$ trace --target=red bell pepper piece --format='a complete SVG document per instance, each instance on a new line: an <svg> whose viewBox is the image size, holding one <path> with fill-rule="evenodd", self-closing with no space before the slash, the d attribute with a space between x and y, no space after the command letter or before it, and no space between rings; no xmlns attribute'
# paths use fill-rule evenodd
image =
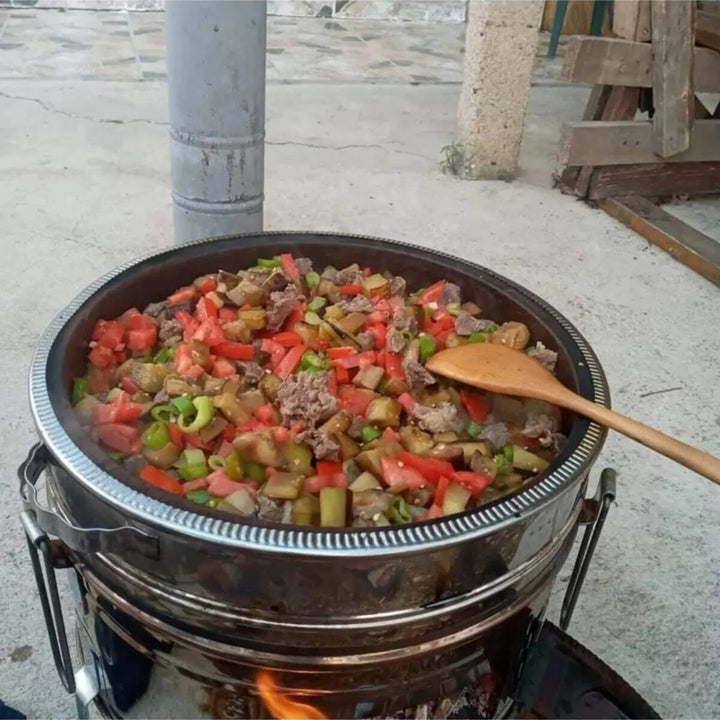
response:
<svg viewBox="0 0 720 720"><path fill-rule="evenodd" d="M374 394L351 385L343 385L339 390L341 407L352 414L360 417L364 417L367 407L374 397Z"/></svg>
<svg viewBox="0 0 720 720"><path fill-rule="evenodd" d="M157 326L155 322L150 316L136 312L135 312L126 316L125 324L129 330L141 330Z"/></svg>
<svg viewBox="0 0 720 720"><path fill-rule="evenodd" d="M130 402L128 394L121 391L111 404L98 405L93 408L93 424L122 423L129 422L138 418L143 413L143 408L142 404Z"/></svg>
<svg viewBox="0 0 720 720"><path fill-rule="evenodd" d="M211 376L219 378L228 378L237 374L236 368L231 361L223 357L215 357L211 372Z"/></svg>
<svg viewBox="0 0 720 720"><path fill-rule="evenodd" d="M463 403L472 420L477 423L484 423L487 418L489 410L487 401L483 396L468 390L461 390L460 394Z"/></svg>
<svg viewBox="0 0 720 720"><path fill-rule="evenodd" d="M341 295L348 296L357 295L362 293L363 289L362 285L358 284L346 284L338 286L338 291Z"/></svg>
<svg viewBox="0 0 720 720"><path fill-rule="evenodd" d="M175 305L191 301L197 296L197 289L193 286L188 286L181 288L167 298L167 303L170 305Z"/></svg>
<svg viewBox="0 0 720 720"><path fill-rule="evenodd" d="M140 315L140 312L134 307L125 311L117 320L127 327L129 326L129 320L134 317Z"/></svg>
<svg viewBox="0 0 720 720"><path fill-rule="evenodd" d="M328 382L327 389L329 393L335 397L337 397L338 393L338 388L337 369L328 372ZM348 382L349 380L349 374L348 376Z"/></svg>
<svg viewBox="0 0 720 720"><path fill-rule="evenodd" d="M413 468L401 465L396 458L388 456L383 456L380 458L382 473L382 480L390 487L401 486L412 490L427 486L429 482L423 475Z"/></svg>
<svg viewBox="0 0 720 720"><path fill-rule="evenodd" d="M445 348L448 336L452 333L452 330L443 330L434 336L437 344L438 349L442 349Z"/></svg>
<svg viewBox="0 0 720 720"><path fill-rule="evenodd" d="M267 424L259 421L254 418L252 418L237 426L237 432L240 433L251 432L259 430L264 430L268 428Z"/></svg>
<svg viewBox="0 0 720 720"><path fill-rule="evenodd" d="M287 378L294 370L300 361L303 354L307 351L307 346L303 345L291 347L285 356L278 364L275 370L276 374L282 379Z"/></svg>
<svg viewBox="0 0 720 720"><path fill-rule="evenodd" d="M204 295L215 290L217 287L217 280L213 277L208 277L197 285L197 289Z"/></svg>
<svg viewBox="0 0 720 720"><path fill-rule="evenodd" d="M271 339L266 338L262 340L261 347L261 351L270 355L270 364L273 369L275 369L285 356L287 350Z"/></svg>
<svg viewBox="0 0 720 720"><path fill-rule="evenodd" d="M287 331L283 332L278 332L271 336L271 339L284 347L291 347L301 345L303 341L300 335L292 331Z"/></svg>
<svg viewBox="0 0 720 720"><path fill-rule="evenodd" d="M403 451L397 455L397 459L408 467L412 467L433 483L438 483L441 477L450 477L454 472L454 468L449 462L427 457L421 457L407 451Z"/></svg>
<svg viewBox="0 0 720 720"><path fill-rule="evenodd" d="M223 324L237 320L237 310L233 308L225 307L221 307L218 311L218 318L221 324Z"/></svg>
<svg viewBox="0 0 720 720"><path fill-rule="evenodd" d="M493 483L493 478L488 474L469 471L456 471L452 476L454 480L468 489L474 497L483 493L485 489Z"/></svg>
<svg viewBox="0 0 720 720"><path fill-rule="evenodd" d="M127 332L127 346L131 349L137 351L147 350L153 347L157 340L157 328L153 325L138 329L132 329Z"/></svg>
<svg viewBox="0 0 720 720"><path fill-rule="evenodd" d="M398 396L398 401L408 414L411 414L414 409L418 404L418 402L413 396L406 392Z"/></svg>
<svg viewBox="0 0 720 720"><path fill-rule="evenodd" d="M271 433L275 442L276 442L282 445L291 442L292 438L292 434L290 430L282 426L273 426L271 429Z"/></svg>
<svg viewBox="0 0 720 720"><path fill-rule="evenodd" d="M100 441L113 450L126 454L136 454L141 452L142 448L138 429L132 426L119 423L110 423L97 426L95 430Z"/></svg>
<svg viewBox="0 0 720 720"><path fill-rule="evenodd" d="M182 496L183 494L183 487L181 483L165 473L154 465L147 465L140 471L140 476L144 481L153 486L171 493Z"/></svg>
<svg viewBox="0 0 720 720"><path fill-rule="evenodd" d="M352 355L347 357L343 357L333 360L332 361L335 366L349 369L358 367L363 368L375 363L376 359L376 354L374 350L370 350Z"/></svg>
<svg viewBox="0 0 720 720"><path fill-rule="evenodd" d="M351 378L350 377L349 370L345 368L340 366L336 366L335 369L336 385L344 385L350 383Z"/></svg>
<svg viewBox="0 0 720 720"><path fill-rule="evenodd" d="M449 478L443 475L438 481L437 487L435 493L434 500L434 504L441 508L444 502L444 498L447 488L449 484Z"/></svg>
<svg viewBox="0 0 720 720"><path fill-rule="evenodd" d="M296 323L301 322L304 318L306 310L306 305L302 303L297 303L291 311L283 326L284 331L292 331Z"/></svg>
<svg viewBox="0 0 720 720"><path fill-rule="evenodd" d="M375 348L380 349L384 348L386 343L387 329L385 325L381 323L367 325L366 331L373 335Z"/></svg>
<svg viewBox="0 0 720 720"><path fill-rule="evenodd" d="M328 350L330 345L330 341L326 340L316 340L310 343L310 348L316 352L322 352Z"/></svg>
<svg viewBox="0 0 720 720"><path fill-rule="evenodd" d="M198 433L185 433L184 437L187 445L189 446L207 451L213 451L213 443L207 442L207 443L202 441Z"/></svg>
<svg viewBox="0 0 720 720"><path fill-rule="evenodd" d="M385 367L388 378L392 379L396 378L400 380L405 380L406 376L405 371L402 365L402 359L400 355L394 354L386 351L385 360Z"/></svg>
<svg viewBox="0 0 720 720"><path fill-rule="evenodd" d="M89 362L93 365L99 368L105 368L109 365L115 363L115 357L112 349L98 344L89 351L88 358Z"/></svg>
<svg viewBox="0 0 720 720"><path fill-rule="evenodd" d="M322 461L318 461L316 464L316 470L318 475L321 476L333 475L342 472L342 463L338 462Z"/></svg>
<svg viewBox="0 0 720 720"><path fill-rule="evenodd" d="M367 322L371 324L379 324L386 323L389 318L391 313L389 312L379 310L375 310L368 315Z"/></svg>
<svg viewBox="0 0 720 720"><path fill-rule="evenodd" d="M253 359L255 354L255 350L252 344L247 344L231 341L223 341L213 347L213 352L219 356L233 360L237 360L248 361Z"/></svg>
<svg viewBox="0 0 720 720"><path fill-rule="evenodd" d="M200 325L193 335L193 339L204 343L211 347L221 344L226 340L221 326L216 318L206 318Z"/></svg>
<svg viewBox="0 0 720 720"><path fill-rule="evenodd" d="M293 281L298 281L300 277L300 272L292 255L288 253L284 253L279 256L283 272Z"/></svg>
<svg viewBox="0 0 720 720"><path fill-rule="evenodd" d="M184 435L177 424L173 422L167 424L167 427L170 440L175 447L182 449L184 446Z"/></svg>
<svg viewBox="0 0 720 720"><path fill-rule="evenodd" d="M200 324L209 318L218 318L218 308L211 300L205 297L201 297L196 306L195 315Z"/></svg>
<svg viewBox="0 0 720 720"><path fill-rule="evenodd" d="M445 280L440 280L429 287L419 296L418 303L424 305L434 302L438 302L442 296L445 286Z"/></svg>
<svg viewBox="0 0 720 720"><path fill-rule="evenodd" d="M327 349L327 354L330 359L333 360L349 357L358 353L353 347L347 346L341 346L339 347L331 347Z"/></svg>
<svg viewBox="0 0 720 720"><path fill-rule="evenodd" d="M195 333L199 329L199 324L189 313L182 311L175 313L175 319L179 322L183 329L183 338L185 342L189 342L192 340Z"/></svg>
<svg viewBox="0 0 720 720"><path fill-rule="evenodd" d="M385 349L376 351L376 364L382 368L386 368L386 364L387 354Z"/></svg>

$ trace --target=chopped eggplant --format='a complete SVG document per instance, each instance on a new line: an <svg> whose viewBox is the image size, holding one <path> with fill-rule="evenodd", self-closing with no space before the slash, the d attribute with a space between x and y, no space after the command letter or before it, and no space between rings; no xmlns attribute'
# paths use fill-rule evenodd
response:
<svg viewBox="0 0 720 720"><path fill-rule="evenodd" d="M526 416L526 411L524 402L519 399L502 395L496 395L493 397L492 408L493 415L498 419L510 425L522 427L524 424Z"/></svg>
<svg viewBox="0 0 720 720"><path fill-rule="evenodd" d="M199 432L200 440L205 443L208 443L213 440L221 434L228 424L228 421L224 418L216 414L209 424L203 427Z"/></svg>
<svg viewBox="0 0 720 720"><path fill-rule="evenodd" d="M304 322L296 322L293 328L296 333L300 336L305 345L309 345L318 339L318 329Z"/></svg>
<svg viewBox="0 0 720 720"><path fill-rule="evenodd" d="M390 292L390 282L387 278L380 274L373 274L363 280L362 284L365 294L369 296L378 295L386 298Z"/></svg>
<svg viewBox="0 0 720 720"><path fill-rule="evenodd" d="M267 400L260 389L252 389L241 393L238 397L239 402L246 411L250 413L255 409L259 407L267 404Z"/></svg>
<svg viewBox="0 0 720 720"><path fill-rule="evenodd" d="M459 484L451 481L446 489L442 508L445 515L455 514L464 511L471 496L471 491Z"/></svg>
<svg viewBox="0 0 720 720"><path fill-rule="evenodd" d="M375 390L377 388L381 381L385 372L383 368L374 365L370 365L358 371L352 382L358 386L371 390Z"/></svg>
<svg viewBox="0 0 720 720"><path fill-rule="evenodd" d="M521 350L527 346L530 338L530 333L526 325L520 322L511 321L502 324L498 329L491 334L490 339L492 343L499 344L503 344L514 349Z"/></svg>
<svg viewBox="0 0 720 720"><path fill-rule="evenodd" d="M263 393L263 395L273 402L276 400L278 391L282 382L280 378L273 373L265 373L258 385L259 390Z"/></svg>
<svg viewBox="0 0 720 720"><path fill-rule="evenodd" d="M494 479L497 475L497 466L492 458L486 456L479 452L475 452L470 460L469 466L472 471L482 474L486 474Z"/></svg>
<svg viewBox="0 0 720 720"><path fill-rule="evenodd" d="M468 464L475 454L479 453L484 456L489 457L491 456L490 448L487 442L481 441L474 441L470 442L462 442L454 443L453 447L462 449L462 451L465 463Z"/></svg>
<svg viewBox="0 0 720 720"><path fill-rule="evenodd" d="M353 458L360 452L360 446L345 433L339 432L340 433L335 433L334 438L340 447L340 456L343 461Z"/></svg>
<svg viewBox="0 0 720 720"><path fill-rule="evenodd" d="M344 488L326 487L321 489L319 494L320 504L320 525L323 527L344 527L346 523L348 496L348 491Z"/></svg>
<svg viewBox="0 0 720 720"><path fill-rule="evenodd" d="M312 466L313 456L312 451L309 446L301 442L292 441L281 446L284 453L286 462L286 467L291 471L305 475L310 475L312 472Z"/></svg>
<svg viewBox="0 0 720 720"><path fill-rule="evenodd" d="M495 488L507 491L521 487L524 481L523 476L518 473L508 473L506 474L498 474L494 480L493 485Z"/></svg>
<svg viewBox="0 0 720 720"><path fill-rule="evenodd" d="M362 492L367 490L378 489L382 487L376 476L369 472L362 472L349 486L349 490L354 493Z"/></svg>
<svg viewBox="0 0 720 720"><path fill-rule="evenodd" d="M474 302L469 301L464 303L460 306L461 310L466 312L471 315L476 316L481 313L481 308Z"/></svg>
<svg viewBox="0 0 720 720"><path fill-rule="evenodd" d="M450 444L440 443L424 453L425 456L437 459L446 460L458 468L462 468L464 465L464 454L462 449L455 444Z"/></svg>
<svg viewBox="0 0 720 720"><path fill-rule="evenodd" d="M239 282L237 286L227 291L226 295L229 300L239 307L248 304L252 306L258 306L262 304L266 298L267 292L264 288L244 279Z"/></svg>
<svg viewBox="0 0 720 720"><path fill-rule="evenodd" d="M252 515L257 509L253 498L249 491L245 488L241 488L226 496L218 506L218 509L225 509L225 505L230 505L235 511L241 515L246 516Z"/></svg>
<svg viewBox="0 0 720 720"><path fill-rule="evenodd" d="M323 278L318 285L317 290L317 294L320 296L326 297L333 303L338 302L341 298L337 286L327 279Z"/></svg>
<svg viewBox="0 0 720 720"><path fill-rule="evenodd" d="M366 490L354 492L352 498L352 508L353 516L368 520L375 520L376 516L385 514L389 512L395 499L394 494L378 489L368 489Z"/></svg>
<svg viewBox="0 0 720 720"><path fill-rule="evenodd" d="M383 397L372 400L367 408L365 418L367 423L373 425L383 428L391 427L395 428L400 426L400 419L402 408L400 404L394 399L386 397Z"/></svg>
<svg viewBox="0 0 720 720"><path fill-rule="evenodd" d="M242 405L236 396L229 393L224 392L219 395L215 396L213 400L215 407L219 409L222 414L235 425L239 425L250 419L250 414L246 408Z"/></svg>
<svg viewBox="0 0 720 720"><path fill-rule="evenodd" d="M468 344L468 338L461 336L454 332L452 332L446 337L445 344L446 348L458 347L462 345Z"/></svg>
<svg viewBox="0 0 720 720"><path fill-rule="evenodd" d="M403 426L399 432L402 442L409 451L418 455L422 455L429 451L434 445L432 437L427 433L419 429L412 426Z"/></svg>
<svg viewBox="0 0 720 720"><path fill-rule="evenodd" d="M452 431L445 431L443 432L434 433L433 437L434 443L453 443L458 441L459 437L457 433Z"/></svg>
<svg viewBox="0 0 720 720"><path fill-rule="evenodd" d="M312 525L317 523L320 513L320 502L318 497L310 494L303 494L293 501L292 508L292 516L294 524L303 525Z"/></svg>
<svg viewBox="0 0 720 720"><path fill-rule="evenodd" d="M193 340L189 345L192 361L195 365L205 366L209 363L210 357L210 349L208 345L202 342L195 340Z"/></svg>
<svg viewBox="0 0 720 720"><path fill-rule="evenodd" d="M330 417L321 427L321 429L329 434L340 433L345 433L349 429L352 422L352 417L350 413L343 410Z"/></svg>
<svg viewBox="0 0 720 720"><path fill-rule="evenodd" d="M379 477L383 476L380 458L384 456L393 456L404 449L399 443L378 444L369 449L363 449L354 459L358 466L364 470L370 472Z"/></svg>
<svg viewBox="0 0 720 720"><path fill-rule="evenodd" d="M222 326L225 337L229 340L244 343L251 343L253 338L252 331L248 325L242 320L239 319L226 323Z"/></svg>
<svg viewBox="0 0 720 720"><path fill-rule="evenodd" d="M225 288L221 291L225 293L229 290L231 290L239 284L241 279L238 275L222 270L218 274L218 291L223 284Z"/></svg>
<svg viewBox="0 0 720 720"><path fill-rule="evenodd" d="M186 395L193 397L200 395L202 392L198 386L190 383L175 376L170 376L165 379L164 386L165 392L171 397Z"/></svg>
<svg viewBox="0 0 720 720"><path fill-rule="evenodd" d="M169 442L163 447L155 450L147 447L143 448L143 455L150 463L164 469L169 469L178 459L180 455L180 449L171 442Z"/></svg>
<svg viewBox="0 0 720 720"><path fill-rule="evenodd" d="M385 394L396 397L409 391L410 387L406 381L397 377L387 379L384 389Z"/></svg>
<svg viewBox="0 0 720 720"><path fill-rule="evenodd" d="M156 393L163 389L164 381L170 372L169 368L162 364L150 363L134 362L131 368L130 376L139 389L149 393Z"/></svg>
<svg viewBox="0 0 720 720"><path fill-rule="evenodd" d="M513 453L512 466L516 469L528 472L537 473L542 472L548 468L549 464L545 459L525 449L518 445L513 445Z"/></svg>
<svg viewBox="0 0 720 720"><path fill-rule="evenodd" d="M86 395L75 405L74 409L78 416L82 424L92 424L93 412L94 408L102 404L97 398L92 395Z"/></svg>
<svg viewBox="0 0 720 720"><path fill-rule="evenodd" d="M301 474L292 472L273 472L262 487L262 492L266 497L277 500L294 500L299 496L303 481L303 477Z"/></svg>
<svg viewBox="0 0 720 720"><path fill-rule="evenodd" d="M240 310L238 313L238 320L242 321L250 330L261 330L265 328L266 324L266 311L261 309L251 309L249 310Z"/></svg>
<svg viewBox="0 0 720 720"><path fill-rule="evenodd" d="M367 315L360 312L352 312L337 320L336 324L345 332L354 335L360 330L367 320Z"/></svg>
<svg viewBox="0 0 720 720"><path fill-rule="evenodd" d="M269 431L254 431L240 434L234 438L233 443L234 448L238 451L242 459L255 463L272 467L282 467L285 463L285 458Z"/></svg>

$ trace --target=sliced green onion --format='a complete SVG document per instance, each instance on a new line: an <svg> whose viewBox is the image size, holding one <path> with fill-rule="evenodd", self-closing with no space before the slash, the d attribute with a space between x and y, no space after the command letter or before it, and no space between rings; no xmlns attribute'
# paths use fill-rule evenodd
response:
<svg viewBox="0 0 720 720"><path fill-rule="evenodd" d="M328 363L325 357L311 350L307 350L303 355L301 359L301 369L306 371L317 372L328 368Z"/></svg>
<svg viewBox="0 0 720 720"><path fill-rule="evenodd" d="M367 425L362 428L360 436L363 443L367 443L380 437L382 433L379 429L371 425Z"/></svg>
<svg viewBox="0 0 720 720"><path fill-rule="evenodd" d="M192 502L201 505L206 505L210 499L211 496L207 490L202 489L188 492L185 497Z"/></svg>
<svg viewBox="0 0 720 720"><path fill-rule="evenodd" d="M485 333L473 333L469 336L468 341L470 343L482 343L487 342L487 337Z"/></svg>
<svg viewBox="0 0 720 720"><path fill-rule="evenodd" d="M74 380L71 399L73 406L78 404L82 398L89 394L89 384L87 380L83 378L78 378Z"/></svg>
<svg viewBox="0 0 720 720"><path fill-rule="evenodd" d="M213 470L225 470L226 466L226 459L219 455L211 455L208 459L208 463L209 467Z"/></svg>
<svg viewBox="0 0 720 720"><path fill-rule="evenodd" d="M437 346L435 339L431 335L425 334L419 335L419 358L421 363L424 363L435 353Z"/></svg>
<svg viewBox="0 0 720 720"><path fill-rule="evenodd" d="M507 443L503 448L502 452L505 458L511 463L513 462L514 458L514 452L513 445Z"/></svg>
<svg viewBox="0 0 720 720"><path fill-rule="evenodd" d="M122 463L128 457L126 454L119 452L114 451L109 453L109 455L114 461Z"/></svg>
<svg viewBox="0 0 720 720"><path fill-rule="evenodd" d="M207 466L204 462L201 464L195 464L185 465L179 468L178 471L179 476L184 480L193 480L207 476L208 472Z"/></svg>
<svg viewBox="0 0 720 720"><path fill-rule="evenodd" d="M257 259L257 266L261 268L268 269L272 269L281 267L281 261L276 258L270 259Z"/></svg>
<svg viewBox="0 0 720 720"><path fill-rule="evenodd" d="M311 312L316 312L321 309L326 305L327 301L325 297L318 296L313 299L307 306L307 310Z"/></svg>
<svg viewBox="0 0 720 720"><path fill-rule="evenodd" d="M169 422L173 414L173 406L166 404L161 405L157 405L151 409L151 415L153 419L158 421Z"/></svg>
<svg viewBox="0 0 720 720"><path fill-rule="evenodd" d="M167 445L169 441L169 435L166 423L161 421L156 421L149 426L143 433L141 437L143 445L150 449L155 450L161 449Z"/></svg>
<svg viewBox="0 0 720 720"><path fill-rule="evenodd" d="M315 271L311 271L305 274L305 281L309 289L310 288L316 288L319 284L321 279L319 274Z"/></svg>
<svg viewBox="0 0 720 720"><path fill-rule="evenodd" d="M192 404L196 411L195 417L190 424L186 424L187 419L186 415L181 414L177 422L181 431L187 433L193 433L197 432L211 422L215 414L215 410L212 398L207 396L201 396L193 399Z"/></svg>
<svg viewBox="0 0 720 720"><path fill-rule="evenodd" d="M168 362L174 359L174 348L168 347L162 347L158 352L152 359L152 362L158 364L163 364Z"/></svg>
<svg viewBox="0 0 720 720"><path fill-rule="evenodd" d="M469 421L465 428L466 432L473 438L477 438L480 437L483 431L483 425L473 421Z"/></svg>
<svg viewBox="0 0 720 720"><path fill-rule="evenodd" d="M252 462L245 462L244 467L245 475L249 478L255 480L260 483L265 482L265 471L263 466L259 464Z"/></svg>
<svg viewBox="0 0 720 720"><path fill-rule="evenodd" d="M194 410L193 401L188 395L183 395L175 398L171 401L177 413L178 413L182 416L187 416L192 414Z"/></svg>
<svg viewBox="0 0 720 720"><path fill-rule="evenodd" d="M178 466L200 464L205 464L205 456L203 450L196 448L189 448L184 450L176 464Z"/></svg>
<svg viewBox="0 0 720 720"><path fill-rule="evenodd" d="M320 326L323 322L322 318L314 312L309 311L305 313L304 322L312 326Z"/></svg>
<svg viewBox="0 0 720 720"><path fill-rule="evenodd" d="M451 303L446 304L446 309L449 314L453 316L457 316L460 311L460 303Z"/></svg>
<svg viewBox="0 0 720 720"><path fill-rule="evenodd" d="M413 517L408 508L406 501L402 497L398 497L393 503L392 508L392 515L395 522L399 524L404 524L412 521Z"/></svg>

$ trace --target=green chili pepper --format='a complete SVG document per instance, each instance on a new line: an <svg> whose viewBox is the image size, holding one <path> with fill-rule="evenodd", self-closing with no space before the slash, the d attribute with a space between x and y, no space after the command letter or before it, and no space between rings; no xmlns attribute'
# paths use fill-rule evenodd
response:
<svg viewBox="0 0 720 720"><path fill-rule="evenodd" d="M204 462L202 465L198 464L186 465L179 468L177 472L182 479L187 481L205 477L208 473L207 465Z"/></svg>
<svg viewBox="0 0 720 720"><path fill-rule="evenodd" d="M478 438L482 434L483 430L482 424L471 421L467 423L465 428L466 432L473 438Z"/></svg>
<svg viewBox="0 0 720 720"><path fill-rule="evenodd" d="M114 460L121 463L128 457L126 454L120 452L116 452L114 451L109 453L110 457Z"/></svg>
<svg viewBox="0 0 720 720"><path fill-rule="evenodd" d="M505 458L512 464L514 457L514 452L513 445L507 443L503 448L502 452Z"/></svg>
<svg viewBox="0 0 720 720"><path fill-rule="evenodd" d="M178 473L183 480L190 480L205 477L208 473L204 452L200 449L195 448L191 448L183 451L176 465L178 469Z"/></svg>
<svg viewBox="0 0 720 720"><path fill-rule="evenodd" d="M362 428L361 433L361 442L366 443L371 442L371 441L380 437L382 433L379 429L371 425L367 425Z"/></svg>
<svg viewBox="0 0 720 720"><path fill-rule="evenodd" d="M245 462L244 467L245 475L249 478L255 480L260 483L265 482L265 471L263 466L259 464L252 462Z"/></svg>
<svg viewBox="0 0 720 720"><path fill-rule="evenodd" d="M457 316L460 311L460 303L451 303L446 304L446 309L449 314L453 316Z"/></svg>
<svg viewBox="0 0 720 720"><path fill-rule="evenodd" d="M305 274L305 281L309 289L310 288L314 288L318 286L320 282L321 278L319 274L315 271L311 271Z"/></svg>
<svg viewBox="0 0 720 720"><path fill-rule="evenodd" d="M174 348L166 347L162 347L158 352L152 359L152 362L158 364L163 364L168 362L174 359Z"/></svg>
<svg viewBox="0 0 720 720"><path fill-rule="evenodd" d="M325 357L311 350L307 350L303 355L301 359L301 369L310 372L317 372L328 368L328 364Z"/></svg>
<svg viewBox="0 0 720 720"><path fill-rule="evenodd" d="M312 326L317 326L321 325L323 321L317 313L313 312L306 312L304 318L304 322Z"/></svg>
<svg viewBox="0 0 720 720"><path fill-rule="evenodd" d="M413 517L409 510L406 502L402 497L398 497L393 503L392 508L392 515L395 522L399 524L404 524L412 521Z"/></svg>
<svg viewBox="0 0 720 720"><path fill-rule="evenodd" d="M239 455L236 450L234 450L225 457L225 472L230 479L234 481L240 481L243 477L243 465Z"/></svg>
<svg viewBox="0 0 720 720"><path fill-rule="evenodd" d="M512 470L512 464L506 457L503 453L499 453L492 458L497 468L497 473L501 475L509 474Z"/></svg>
<svg viewBox="0 0 720 720"><path fill-rule="evenodd" d="M182 395L172 400L172 404L177 412L182 416L187 416L192 414L194 410L193 401L188 395Z"/></svg>
<svg viewBox="0 0 720 720"><path fill-rule="evenodd" d="M161 421L156 421L149 426L143 433L141 437L143 445L152 450L158 450L166 446L169 441L169 435L166 423Z"/></svg>
<svg viewBox="0 0 720 720"><path fill-rule="evenodd" d="M483 343L487 341L487 337L485 333L473 333L469 336L468 341L470 343Z"/></svg>
<svg viewBox="0 0 720 720"><path fill-rule="evenodd" d="M158 421L169 422L173 414L173 407L169 405L165 404L156 406L151 409L151 415L153 419Z"/></svg>
<svg viewBox="0 0 720 720"><path fill-rule="evenodd" d="M437 346L435 339L431 335L423 334L419 336L419 358L421 363L424 363L435 353Z"/></svg>
<svg viewBox="0 0 720 720"><path fill-rule="evenodd" d="M226 470L226 459L219 455L211 455L208 459L208 463L209 467L213 470Z"/></svg>
<svg viewBox="0 0 720 720"><path fill-rule="evenodd" d="M281 261L276 258L270 259L257 259L257 266L261 268L268 269L272 269L281 267Z"/></svg>
<svg viewBox="0 0 720 720"><path fill-rule="evenodd" d="M313 299L307 306L307 310L311 312L316 312L321 309L326 305L327 301L325 297L318 296Z"/></svg>
<svg viewBox="0 0 720 720"><path fill-rule="evenodd" d="M84 378L78 378L74 380L72 391L72 396L71 400L73 405L77 405L83 397L89 394L89 382Z"/></svg>
<svg viewBox="0 0 720 720"><path fill-rule="evenodd" d="M195 503L202 505L206 505L210 499L211 496L207 490L202 489L188 492L185 497L189 500Z"/></svg>
<svg viewBox="0 0 720 720"><path fill-rule="evenodd" d="M211 422L215 414L215 410L212 398L207 396L201 396L193 399L192 403L196 410L196 414L190 425L186 424L187 416L181 414L178 420L178 425L181 430L186 433L193 433L197 432Z"/></svg>
<svg viewBox="0 0 720 720"><path fill-rule="evenodd" d="M498 330L499 326L498 325L494 323L490 323L485 329L484 331L487 335L487 333L492 333Z"/></svg>

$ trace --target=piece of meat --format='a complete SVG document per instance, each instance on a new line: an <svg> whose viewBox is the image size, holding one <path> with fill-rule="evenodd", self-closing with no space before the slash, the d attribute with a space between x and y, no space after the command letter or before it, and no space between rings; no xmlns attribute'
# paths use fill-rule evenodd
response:
<svg viewBox="0 0 720 720"><path fill-rule="evenodd" d="M297 291L294 285L289 285L285 290L272 292L266 308L266 325L268 330L272 332L278 331L292 311L299 298Z"/></svg>
<svg viewBox="0 0 720 720"><path fill-rule="evenodd" d="M267 497L260 492L256 497L258 508L257 518L271 522L281 522L283 517L283 507L284 503L272 499Z"/></svg>
<svg viewBox="0 0 720 720"><path fill-rule="evenodd" d="M282 271L278 269L271 274L265 282L263 286L269 292L284 290L290 283Z"/></svg>
<svg viewBox="0 0 720 720"><path fill-rule="evenodd" d="M549 349L539 340L535 345L535 347L528 350L528 355L535 358L537 360L548 370L554 374L558 357L558 353Z"/></svg>
<svg viewBox="0 0 720 720"><path fill-rule="evenodd" d="M295 259L295 263L298 270L301 275L304 275L312 271L313 267L312 261L309 258L303 257Z"/></svg>
<svg viewBox="0 0 720 720"><path fill-rule="evenodd" d="M336 284L341 285L360 284L364 278L358 264L352 264L338 272Z"/></svg>
<svg viewBox="0 0 720 720"><path fill-rule="evenodd" d="M326 459L335 461L338 460L340 447L338 443L324 430L316 429L312 429L299 434L298 438L309 445L312 449L315 456L318 460Z"/></svg>
<svg viewBox="0 0 720 720"><path fill-rule="evenodd" d="M354 312L365 313L371 313L374 309L374 305L370 299L363 295L357 295L349 299L340 300L337 304L342 311L347 314Z"/></svg>
<svg viewBox="0 0 720 720"><path fill-rule="evenodd" d="M361 439L362 431L365 425L363 419L353 415L352 420L350 426L347 431L347 433L352 439L357 440Z"/></svg>
<svg viewBox="0 0 720 720"><path fill-rule="evenodd" d="M555 418L546 414L529 413L526 420L522 433L527 436L533 438L538 438L540 445L547 448L553 445L553 436L557 429L557 424Z"/></svg>
<svg viewBox="0 0 720 720"><path fill-rule="evenodd" d="M257 363L252 361L236 361L235 365L242 381L243 380L246 385L257 385L264 376L265 372L261 366Z"/></svg>
<svg viewBox="0 0 720 720"><path fill-rule="evenodd" d="M183 329L179 322L175 318L163 320L160 323L158 333L158 337L163 346L167 347L175 345L182 341Z"/></svg>
<svg viewBox="0 0 720 720"><path fill-rule="evenodd" d="M446 282L441 296L439 302L442 305L446 305L449 303L460 303L461 299L461 294L459 286L450 282Z"/></svg>
<svg viewBox="0 0 720 720"><path fill-rule="evenodd" d="M395 296L404 296L406 292L406 282L404 278L400 276L394 276L390 283L390 295L394 297Z"/></svg>
<svg viewBox="0 0 720 720"><path fill-rule="evenodd" d="M338 410L339 406L338 400L327 391L328 372L310 373L302 371L285 379L278 390L277 399L283 424L288 427L299 421L308 429L313 428L320 421L328 418Z"/></svg>
<svg viewBox="0 0 720 720"><path fill-rule="evenodd" d="M474 317L469 313L465 311L460 311L455 321L455 331L458 335L465 336L469 336L475 333L481 332L493 324L492 321L484 319L478 319Z"/></svg>
<svg viewBox="0 0 720 720"><path fill-rule="evenodd" d="M413 386L421 385L428 386L436 384L437 380L422 364L416 361L408 361L404 366L408 382Z"/></svg>
<svg viewBox="0 0 720 720"><path fill-rule="evenodd" d="M400 307L395 313L393 319L393 324L396 329L401 330L407 330L413 335L418 332L418 323L410 310L405 307Z"/></svg>
<svg viewBox="0 0 720 720"><path fill-rule="evenodd" d="M237 273L243 277L243 278L256 285L262 286L267 280L271 274L271 270L262 268L252 268L240 273Z"/></svg>
<svg viewBox="0 0 720 720"><path fill-rule="evenodd" d="M168 305L164 310L165 314L167 318L173 318L180 312L184 312L192 314L194 307L194 302L183 302L173 305Z"/></svg>
<svg viewBox="0 0 720 720"><path fill-rule="evenodd" d="M160 301L162 302L152 303L148 304L142 313L156 318L167 308L167 301Z"/></svg>
<svg viewBox="0 0 720 720"><path fill-rule="evenodd" d="M368 351L374 349L375 345L375 337L372 333L368 332L362 332L356 335L356 339L360 347L361 351Z"/></svg>
<svg viewBox="0 0 720 720"><path fill-rule="evenodd" d="M412 410L412 417L417 420L420 427L428 432L435 433L454 431L458 431L462 429L463 423L456 406L448 402L442 402L433 407L418 405Z"/></svg>
<svg viewBox="0 0 720 720"><path fill-rule="evenodd" d="M387 333L386 340L386 348L389 352L396 353L402 353L407 344L407 340L401 331L400 331L395 328L390 328Z"/></svg>
<svg viewBox="0 0 720 720"><path fill-rule="evenodd" d="M552 450L556 455L562 450L567 442L567 437L563 433L557 432L552 434Z"/></svg>
<svg viewBox="0 0 720 720"><path fill-rule="evenodd" d="M481 434L481 439L486 440L497 450L501 449L508 441L508 434L506 424L501 422L493 422L485 425Z"/></svg>

